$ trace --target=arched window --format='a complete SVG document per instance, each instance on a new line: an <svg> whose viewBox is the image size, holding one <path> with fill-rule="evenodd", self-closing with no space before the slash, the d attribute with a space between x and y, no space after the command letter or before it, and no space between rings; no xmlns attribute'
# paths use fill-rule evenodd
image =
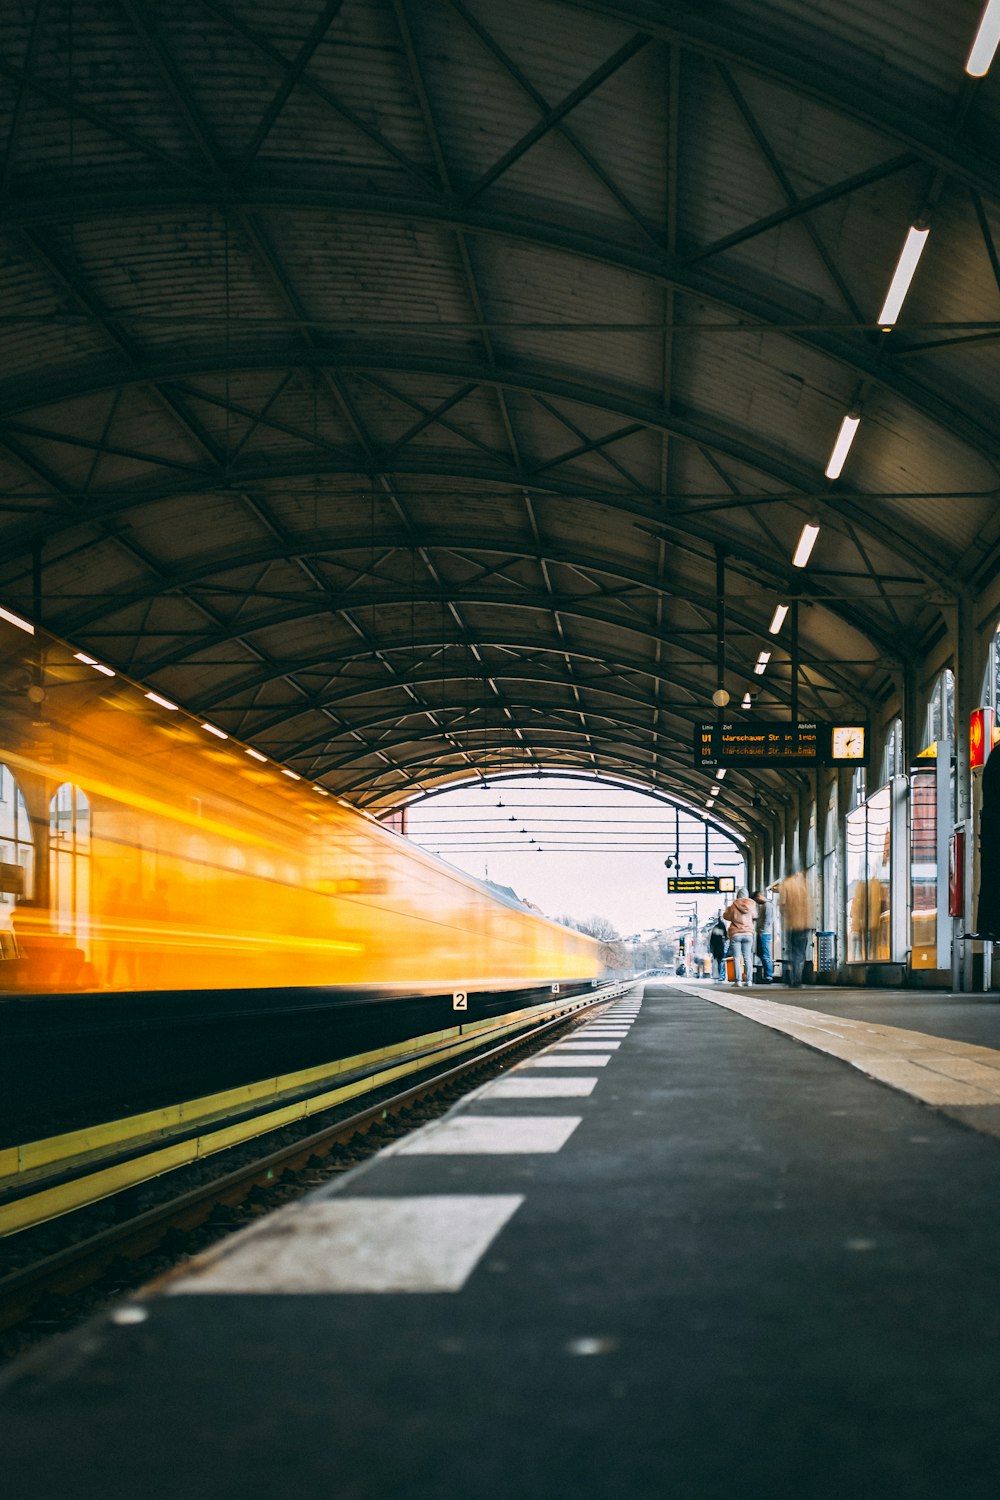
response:
<svg viewBox="0 0 1000 1500"><path fill-rule="evenodd" d="M926 742L929 745L942 740L951 740L953 733L955 705L955 686L954 675L950 668L945 668L939 675L932 690L928 704Z"/></svg>
<svg viewBox="0 0 1000 1500"><path fill-rule="evenodd" d="M990 639L981 699L982 704L993 708L995 713L1000 709L1000 624L997 625Z"/></svg>
<svg viewBox="0 0 1000 1500"><path fill-rule="evenodd" d="M15 779L6 765L0 762L0 863L20 868L21 894L26 899L32 898L34 887L34 843L25 799ZM0 883L6 889L0 890L0 911L8 916L16 898L12 888L17 882L16 872L10 871Z"/></svg>
<svg viewBox="0 0 1000 1500"><path fill-rule="evenodd" d="M57 932L72 935L85 949L89 938L91 874L91 809L86 795L76 786L64 782L57 790L50 801L50 865L51 899L54 925Z"/></svg>
<svg viewBox="0 0 1000 1500"><path fill-rule="evenodd" d="M897 717L892 721L887 730L883 754L881 775L879 784L883 785L894 777L903 774L903 760L902 727L901 719Z"/></svg>

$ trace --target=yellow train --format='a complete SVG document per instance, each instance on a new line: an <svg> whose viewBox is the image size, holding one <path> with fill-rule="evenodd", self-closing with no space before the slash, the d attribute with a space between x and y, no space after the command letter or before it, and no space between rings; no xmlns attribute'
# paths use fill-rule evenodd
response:
<svg viewBox="0 0 1000 1500"><path fill-rule="evenodd" d="M414 993L504 989L591 978L601 971L596 942L493 896L486 886L433 858L329 794L107 668L6 611L0 615L0 990L130 990L376 985Z"/></svg>

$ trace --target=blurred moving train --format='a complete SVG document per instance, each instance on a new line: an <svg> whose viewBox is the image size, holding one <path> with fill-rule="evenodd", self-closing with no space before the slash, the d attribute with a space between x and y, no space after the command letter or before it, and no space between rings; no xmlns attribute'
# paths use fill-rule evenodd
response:
<svg viewBox="0 0 1000 1500"><path fill-rule="evenodd" d="M215 989L363 985L427 995L457 988L500 990L594 977L600 972L597 942L493 895L485 885L425 853L314 785L57 639L0 609L0 991Z"/></svg>

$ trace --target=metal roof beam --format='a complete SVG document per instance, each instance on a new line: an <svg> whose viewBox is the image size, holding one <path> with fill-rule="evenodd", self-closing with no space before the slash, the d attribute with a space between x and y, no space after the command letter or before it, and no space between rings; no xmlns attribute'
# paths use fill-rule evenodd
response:
<svg viewBox="0 0 1000 1500"><path fill-rule="evenodd" d="M164 581L134 589L59 617L58 627L68 635L92 625L106 614L147 598L150 592L158 593L192 586L209 577L263 561L371 550L373 534L338 537L322 534L296 536L283 548L255 547L239 552L233 550L202 559L166 574ZM494 537L480 530L470 534L422 531L418 536L378 530L373 541L381 547L418 546L425 549L481 551L511 553L536 562L542 560L592 570L612 578L656 591L656 585L648 573L612 557L565 545L529 546L508 533ZM906 643L889 635L869 616L858 596L836 596L826 583L811 574L803 577L787 563L783 568L775 557L746 546L742 556L730 559L730 572L746 578L753 590L759 590L761 572L772 574L775 593L796 592L799 596L827 608L862 631L888 657L906 659ZM657 523L657 528L673 540L686 534L683 518L679 522ZM686 533L710 543L715 534L708 526L692 530L689 525ZM106 513L90 499L91 514L100 517ZM707 550L702 560L706 568L712 562ZM26 540L25 557L31 551ZM604 496L601 503L614 503ZM689 587L682 597L691 597Z"/></svg>
<svg viewBox="0 0 1000 1500"><path fill-rule="evenodd" d="M730 70L723 62L717 60L716 67L753 141L790 209L800 210L799 198L775 151ZM865 321L862 311L840 270L811 219L799 212L798 220L811 242L827 273L853 318L860 324Z"/></svg>
<svg viewBox="0 0 1000 1500"><path fill-rule="evenodd" d="M343 6L344 0L327 0L295 57L286 68L284 78L260 120L236 170L241 173L251 166L291 95Z"/></svg>
<svg viewBox="0 0 1000 1500"><path fill-rule="evenodd" d="M925 417L940 424L982 455L1000 463L1000 438L988 424L975 421L966 404L932 392L897 367L881 351L879 345L809 325L792 309L777 302L773 287L755 291L745 271L738 282L695 269L676 253L643 250L570 227L502 211L470 208L448 193L414 199L379 193L337 191L325 186L311 190L267 183L238 185L227 191L227 203L246 212L271 207L303 210L318 209L441 224L469 233L497 234L582 256L616 268L653 279L747 319L756 331L771 328L889 391ZM214 193L200 200L189 195L153 190L140 195L92 193L72 208L74 218L132 212L149 213L174 207L215 206ZM65 222L71 211L65 197L47 201L36 198L11 204L5 215L8 224L25 226L48 219ZM24 407L24 394L15 389L16 397ZM384 361L382 369L401 368ZM35 403L42 404L46 397L40 392ZM65 399L57 388L54 399ZM45 394L53 386L47 377Z"/></svg>
<svg viewBox="0 0 1000 1500"><path fill-rule="evenodd" d="M144 156L156 161L184 180L205 181L205 173L179 157L175 157L164 151L153 141L141 137L113 118L105 116L82 101L71 87L61 88L47 83L36 75L12 64L0 52L0 77L18 85L21 89L39 97L71 117L75 116L86 121L115 140L123 142ZM66 194L67 199L75 199L75 194ZM75 211L67 204L70 214Z"/></svg>
<svg viewBox="0 0 1000 1500"><path fill-rule="evenodd" d="M647 45L650 38L640 32L629 39L562 100L559 104L548 109L544 117L532 127L466 190L464 197L470 202L480 195L580 104Z"/></svg>
<svg viewBox="0 0 1000 1500"><path fill-rule="evenodd" d="M770 231L873 184L910 168L919 162L920 158L911 152L905 152L821 190L803 197L791 196L787 207L762 217L706 246L683 257L684 265L695 265ZM858 318L863 324L868 320Z"/></svg>
<svg viewBox="0 0 1000 1500"><path fill-rule="evenodd" d="M616 651L613 656L595 646L585 646L580 643L539 643L536 634L519 636L508 627L499 641L478 641L479 646L560 657L567 651L576 660L594 663L654 681L661 680L673 686L681 681L676 668L641 657L630 657ZM282 679L287 672L303 672L319 669L333 674L353 661L370 659L370 650L327 650L296 660L270 672L242 673L215 686L211 698L204 703L205 711L221 712L228 701L255 690L271 681ZM399 640L381 640L378 644L380 652L407 654L428 649L466 651L469 643L460 635L444 639L440 630L432 633L415 634ZM846 711L862 710L869 706L868 696L851 683L846 694ZM714 678L715 653L713 649L702 658L712 673L697 689L707 701ZM772 678L765 685L777 702L789 704L790 696L779 681Z"/></svg>
<svg viewBox="0 0 1000 1500"><path fill-rule="evenodd" d="M260 631L269 631L286 624L332 615L351 616L355 610L421 602L452 608L464 637L471 633L457 604L503 611L532 611L543 615L554 614L589 621L645 639L653 639L652 622L632 621L573 596L551 596L545 593L507 593L447 588L416 595L411 588L373 590L344 601L324 590L314 598L305 597L296 607L258 616L251 622L198 635L191 644L182 646L144 663L142 671L151 676L178 666L201 652ZM696 631L675 628L659 636L660 641L682 647L714 666L716 656L714 647L703 651L697 637L715 639L713 626ZM776 652L778 643L767 633L766 614L759 620L729 608L726 617L750 636L754 646L763 645ZM836 664L801 656L803 664L820 668L831 684L837 685L846 697L867 698L862 688L842 676ZM362 632L377 655L382 643L368 632ZM563 635L549 648L557 652L566 645ZM746 661L746 674L751 674L752 662ZM471 638L468 643L472 647L479 643Z"/></svg>
<svg viewBox="0 0 1000 1500"><path fill-rule="evenodd" d="M630 768L649 782L658 775L668 774L673 781L680 785L689 787L693 798L704 798L704 782L686 774L683 767L671 768L669 773L658 773L654 764L626 751L606 749L600 752L608 765L615 764ZM574 753L587 757L586 746L572 737L567 737L562 741L536 744L531 747L537 752ZM362 773L349 780L331 784L341 796L349 796L360 788L373 786L372 773ZM448 767L438 751L411 759L408 763L409 774L434 766ZM505 746L480 755L480 764L486 764L488 755L493 754L509 755L509 747ZM544 775L544 763L541 768Z"/></svg>
<svg viewBox="0 0 1000 1500"><path fill-rule="evenodd" d="M575 0L579 7L615 20L628 28L640 27L683 48L755 73L863 123L917 152L949 174L973 185L980 182L996 193L996 160L983 153L981 143L955 132L955 94L921 89L906 93L885 81L885 53L868 53L810 28L810 36L785 24L747 26L745 18L726 5L671 5L666 11L660 0Z"/></svg>
<svg viewBox="0 0 1000 1500"><path fill-rule="evenodd" d="M650 242L659 247L660 236L631 201L620 186L601 166L591 151L563 119L553 125L553 130L571 146L596 179L641 231ZM499 44L495 38L461 0L448 0L451 5L488 52L517 84L545 118L551 114L552 106Z"/></svg>
<svg viewBox="0 0 1000 1500"><path fill-rule="evenodd" d="M350 108L327 86L312 76L307 69L299 78L299 86L317 98L398 164L424 186L431 186L431 180L425 172L360 115ZM279 69L287 72L293 65L294 61L273 44L271 40L253 28L229 6L218 0L197 0L200 5L225 23L233 32L241 37Z"/></svg>
<svg viewBox="0 0 1000 1500"><path fill-rule="evenodd" d="M265 735L276 729L281 730L303 714L311 712L323 705L336 708L385 694L386 688L382 683L354 681L348 688L316 695L314 704L272 711L254 722L251 732L256 736ZM577 669L573 680L580 692L646 709L651 701L647 694L629 691L621 678L607 674L602 677L582 676ZM421 670L412 670L406 675L409 681L443 686L447 683L463 683L468 681L467 671L448 670L437 658L426 658L420 664ZM505 683L551 685L554 680L550 668L531 668L529 664L519 662L498 672ZM677 717L689 716L692 723L701 720L703 684L698 684L697 693L694 687L687 689L689 696L684 699L660 700L663 712L674 711ZM297 740L305 749L320 741L320 736L305 741ZM684 690L684 683L678 680L674 685Z"/></svg>
<svg viewBox="0 0 1000 1500"><path fill-rule="evenodd" d="M27 79L35 74L39 49L44 31L44 23L50 0L36 0L24 57L23 78L17 88L0 169L0 201L6 200L9 194L11 181L27 105Z"/></svg>
<svg viewBox="0 0 1000 1500"><path fill-rule="evenodd" d="M612 786L635 792L672 810L677 809L701 825L707 823L712 834L718 835L740 852L745 850L744 835L715 820L698 806L675 793L628 774L600 771L596 773L574 769L547 768L543 771L512 769L508 767L489 771L464 780L450 779L426 791L422 790L406 801L393 804L386 812L416 806L462 788L498 788L524 781L535 783L542 777L547 781L584 781L597 786ZM754 828L766 827L762 820L748 817L745 821ZM356 805L364 805L361 798Z"/></svg>
<svg viewBox="0 0 1000 1500"><path fill-rule="evenodd" d="M849 490L844 483L828 484L817 469L806 468L779 453L763 450L751 435L712 427L698 418L664 411L645 395L629 395L588 386L575 379L510 368L496 369L464 359L403 355L398 348L336 353L325 348L296 346L281 356L272 351L255 356L204 355L197 363L197 370L243 370L283 368L295 364L343 373L372 369L403 369L532 393L541 393L640 421L652 431L665 433L743 463L780 485L798 490L804 510L818 506L829 515L841 515L915 565L940 587L957 593L962 586L938 546L933 552L916 544L901 524L898 529L872 514L867 495ZM114 373L103 368L49 393L48 398L26 396L23 384L0 395L0 422L33 407L134 383L168 384L196 373L189 356L182 361L150 358L142 368L127 368ZM426 460L422 471L473 476L473 468L451 458ZM526 472L515 470L490 477L518 488L538 488ZM372 450L359 457L357 468L380 476L379 453ZM318 468L311 459L299 472L337 472L332 467ZM573 485L573 493L585 498L590 484ZM1000 435L990 440L1000 466ZM766 504L768 496L755 496L746 498ZM240 474L237 483L251 482L252 476ZM397 462L392 471L406 472Z"/></svg>

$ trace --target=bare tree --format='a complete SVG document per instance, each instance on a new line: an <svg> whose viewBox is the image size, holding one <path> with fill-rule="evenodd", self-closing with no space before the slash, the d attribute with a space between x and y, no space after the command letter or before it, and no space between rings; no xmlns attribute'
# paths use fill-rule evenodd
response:
<svg viewBox="0 0 1000 1500"><path fill-rule="evenodd" d="M579 930L605 943L612 943L619 939L620 934L610 919L595 913L585 920L575 924Z"/></svg>

